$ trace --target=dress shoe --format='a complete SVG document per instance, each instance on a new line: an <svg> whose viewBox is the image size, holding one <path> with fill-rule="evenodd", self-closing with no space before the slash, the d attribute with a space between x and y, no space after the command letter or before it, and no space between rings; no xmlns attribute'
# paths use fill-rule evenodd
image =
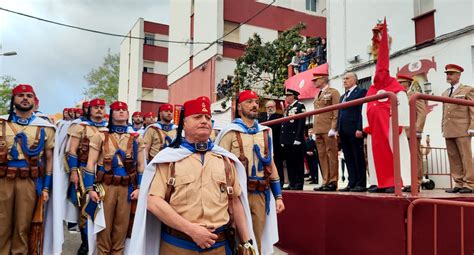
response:
<svg viewBox="0 0 474 255"><path fill-rule="evenodd" d="M323 185L319 187L316 187L312 190L317 191L323 191L323 190L326 186L327 185Z"/></svg>
<svg viewBox="0 0 474 255"><path fill-rule="evenodd" d="M310 181L309 184L318 184L318 180L314 179Z"/></svg>
<svg viewBox="0 0 474 255"><path fill-rule="evenodd" d="M358 186L355 187L349 190L352 192L364 192L368 190L364 187Z"/></svg>
<svg viewBox="0 0 474 255"><path fill-rule="evenodd" d="M323 189L321 190L324 191L336 191L337 189L337 185L335 183L331 183L329 184Z"/></svg>
<svg viewBox="0 0 474 255"><path fill-rule="evenodd" d="M402 192L409 192L407 193L411 192L411 186L409 185L407 186L406 186L402 188Z"/></svg>
<svg viewBox="0 0 474 255"><path fill-rule="evenodd" d="M453 188L446 189L446 192L449 193L457 193L462 189L458 187L455 187Z"/></svg>
<svg viewBox="0 0 474 255"><path fill-rule="evenodd" d="M465 187L461 188L459 191L459 193L466 194L474 192L472 190L472 189Z"/></svg>
<svg viewBox="0 0 474 255"><path fill-rule="evenodd" d="M349 186L345 186L347 187L337 190L343 192L348 192L352 190L353 189Z"/></svg>
<svg viewBox="0 0 474 255"><path fill-rule="evenodd" d="M285 186L287 187L283 187L282 190L290 190L293 188L290 186Z"/></svg>
<svg viewBox="0 0 474 255"><path fill-rule="evenodd" d="M386 187L384 193L394 193L394 187L388 187L387 189Z"/></svg>
<svg viewBox="0 0 474 255"><path fill-rule="evenodd" d="M303 190L303 185L297 185L294 187L289 188L292 190Z"/></svg>
<svg viewBox="0 0 474 255"><path fill-rule="evenodd" d="M372 185L366 190L371 193L375 193L377 191L378 187L376 185Z"/></svg>

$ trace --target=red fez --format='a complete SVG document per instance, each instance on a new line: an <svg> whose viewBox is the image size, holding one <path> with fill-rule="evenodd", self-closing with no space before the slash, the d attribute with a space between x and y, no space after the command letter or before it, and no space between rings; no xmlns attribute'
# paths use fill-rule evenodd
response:
<svg viewBox="0 0 474 255"><path fill-rule="evenodd" d="M82 115L83 113L82 109L80 108L75 108L74 111L76 113L78 113Z"/></svg>
<svg viewBox="0 0 474 255"><path fill-rule="evenodd" d="M148 112L144 114L144 118L154 118L155 117L153 112Z"/></svg>
<svg viewBox="0 0 474 255"><path fill-rule="evenodd" d="M88 108L89 106L89 101L85 101L82 103L82 107L84 108Z"/></svg>
<svg viewBox="0 0 474 255"><path fill-rule="evenodd" d="M15 96L21 93L31 93L35 94L34 90L32 86L28 84L20 84L16 86L12 91L13 96Z"/></svg>
<svg viewBox="0 0 474 255"><path fill-rule="evenodd" d="M94 99L89 102L89 106L91 107L98 106L105 106L106 104L105 100L100 98L96 98Z"/></svg>
<svg viewBox="0 0 474 255"><path fill-rule="evenodd" d="M68 112L70 113L74 113L75 112L74 108L68 108Z"/></svg>
<svg viewBox="0 0 474 255"><path fill-rule="evenodd" d="M69 108L65 108L64 107L63 112L69 112Z"/></svg>
<svg viewBox="0 0 474 255"><path fill-rule="evenodd" d="M110 109L114 111L121 110L128 110L128 105L124 102L118 101L113 102L110 106Z"/></svg>
<svg viewBox="0 0 474 255"><path fill-rule="evenodd" d="M461 66L454 64L447 64L445 67L445 73L451 72L455 72L460 73L464 71L464 70Z"/></svg>
<svg viewBox="0 0 474 255"><path fill-rule="evenodd" d="M186 101L184 104L184 117L187 117L191 115L198 114L206 114L210 116L211 116L210 103L210 99L206 97L198 97L197 99Z"/></svg>
<svg viewBox="0 0 474 255"><path fill-rule="evenodd" d="M132 115L132 117L141 116L142 116L142 113L137 111L135 111Z"/></svg>
<svg viewBox="0 0 474 255"><path fill-rule="evenodd" d="M239 99L238 103L240 103L250 99L257 99L259 98L257 94L253 91L251 90L245 90L239 93Z"/></svg>
<svg viewBox="0 0 474 255"><path fill-rule="evenodd" d="M398 76L397 74L397 80L400 82L406 81L411 82L413 82L413 78L409 76L399 74Z"/></svg>
<svg viewBox="0 0 474 255"><path fill-rule="evenodd" d="M159 112L164 111L173 111L173 105L169 104L164 104L159 107Z"/></svg>

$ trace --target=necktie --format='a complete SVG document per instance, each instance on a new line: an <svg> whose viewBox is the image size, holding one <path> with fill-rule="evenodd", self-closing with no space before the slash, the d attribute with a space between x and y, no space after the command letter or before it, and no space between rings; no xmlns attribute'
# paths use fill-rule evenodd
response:
<svg viewBox="0 0 474 255"><path fill-rule="evenodd" d="M451 97L453 92L454 87L452 86L451 86L449 94L449 97Z"/></svg>
<svg viewBox="0 0 474 255"><path fill-rule="evenodd" d="M317 99L318 98L321 96L322 92L322 90L320 90L318 94L318 95Z"/></svg>
<svg viewBox="0 0 474 255"><path fill-rule="evenodd" d="M350 90L347 90L344 95L343 100L342 102L346 102L349 94Z"/></svg>

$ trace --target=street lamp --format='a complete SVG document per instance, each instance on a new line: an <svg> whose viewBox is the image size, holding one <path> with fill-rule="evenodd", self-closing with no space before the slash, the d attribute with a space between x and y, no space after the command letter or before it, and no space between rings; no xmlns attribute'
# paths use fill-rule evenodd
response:
<svg viewBox="0 0 474 255"><path fill-rule="evenodd" d="M17 55L17 52L13 51L10 52L0 53L0 56L12 56Z"/></svg>

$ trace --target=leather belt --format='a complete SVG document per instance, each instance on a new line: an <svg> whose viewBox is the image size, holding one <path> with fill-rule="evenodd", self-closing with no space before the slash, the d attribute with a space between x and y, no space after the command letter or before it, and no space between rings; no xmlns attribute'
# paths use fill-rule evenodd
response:
<svg viewBox="0 0 474 255"><path fill-rule="evenodd" d="M191 237L184 233L178 230L172 228L163 224L162 226L164 231L168 234L174 237L188 241L195 243ZM214 233L217 235L216 243L224 241L228 239L226 233L227 233L227 229L223 231L218 233Z"/></svg>

